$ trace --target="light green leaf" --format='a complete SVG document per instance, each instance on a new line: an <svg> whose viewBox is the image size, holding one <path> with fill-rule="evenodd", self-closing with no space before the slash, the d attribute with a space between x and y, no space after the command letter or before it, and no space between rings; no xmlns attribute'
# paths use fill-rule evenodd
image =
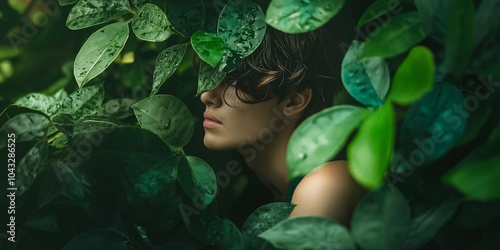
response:
<svg viewBox="0 0 500 250"><path fill-rule="evenodd" d="M377 0L368 7L363 13L361 17L358 21L357 26L359 28L366 24L371 22L375 20L382 19L379 23L380 24L384 21L387 21L381 18L382 15L391 16L393 15L392 12L395 8L399 6L400 2L399 1L387 0Z"/></svg>
<svg viewBox="0 0 500 250"><path fill-rule="evenodd" d="M408 236L411 227L410 212L405 197L396 189L391 189L387 186L382 186L382 188L367 193L360 201L355 208L351 222L351 234L356 243L363 249L402 249L404 243Z"/></svg>
<svg viewBox="0 0 500 250"><path fill-rule="evenodd" d="M50 97L40 93L31 93L17 100L14 104L20 106L25 107L42 112L49 116L53 115L60 106L60 105L56 100L54 97Z"/></svg>
<svg viewBox="0 0 500 250"><path fill-rule="evenodd" d="M423 40L429 33L423 28L421 19L419 15L416 11L412 12L407 12L393 17L390 22L374 31L370 37L366 40L366 44L361 55L361 59L372 57L383 57L381 58L393 57L406 51L416 44Z"/></svg>
<svg viewBox="0 0 500 250"><path fill-rule="evenodd" d="M352 132L364 118L368 115L369 111L365 109L347 105L338 105L324 110L313 115L300 124L291 136L287 151L286 157L289 179L305 175L315 168L333 158L342 148Z"/></svg>
<svg viewBox="0 0 500 250"><path fill-rule="evenodd" d="M349 162L349 171L356 181L365 187L371 189L379 187L382 183L392 155L394 147L395 133L395 114L391 103L386 103L363 122L354 138L347 148L347 158Z"/></svg>
<svg viewBox="0 0 500 250"><path fill-rule="evenodd" d="M209 65L204 62L200 62L200 69L198 77L198 81L197 96L207 91L209 91L215 88L222 82L226 75L225 71L220 71L217 66L217 68L213 68Z"/></svg>
<svg viewBox="0 0 500 250"><path fill-rule="evenodd" d="M184 166L180 165L178 169L178 180L180 185L183 189L193 200L193 202L197 202L200 206L200 207L204 207L211 203L215 197L217 192L217 182L215 174L213 170L206 162L199 158L194 156L186 156L188 164Z"/></svg>
<svg viewBox="0 0 500 250"><path fill-rule="evenodd" d="M394 102L401 105L409 105L422 97L432 87L434 80L435 67L434 64L434 57L431 51L425 47L421 46L417 46L412 49L406 59L401 64L394 75L392 88L388 98Z"/></svg>
<svg viewBox="0 0 500 250"><path fill-rule="evenodd" d="M166 16L164 12L157 6L150 3L146 3L139 8L138 12L132 22L132 29L134 33L139 39L151 42L159 42L164 41L170 37L172 33L168 25L168 21Z"/></svg>
<svg viewBox="0 0 500 250"><path fill-rule="evenodd" d="M70 5L78 2L80 0L58 0L59 5L62 6Z"/></svg>
<svg viewBox="0 0 500 250"><path fill-rule="evenodd" d="M171 76L172 76L176 69L177 69L183 58L187 47L186 42L181 44L177 44L170 47L162 51L158 56L156 62L155 69L153 75L153 88L151 92L151 96L157 93L160 88L165 81Z"/></svg>
<svg viewBox="0 0 500 250"><path fill-rule="evenodd" d="M119 22L117 23L111 24L104 27L93 33L82 46L75 59L74 66L74 76L80 88L82 88L86 83L100 74L112 63L122 50L129 36L128 22Z"/></svg>
<svg viewBox="0 0 500 250"><path fill-rule="evenodd" d="M138 102L132 106L135 114L141 126L142 127L151 131L158 135L166 143L175 147L182 147L188 142L194 130L194 123L193 118L187 107L180 100L173 96L169 95L155 95Z"/></svg>
<svg viewBox="0 0 500 250"><path fill-rule="evenodd" d="M103 85L95 85L90 87L84 88L69 95L63 102L60 108L56 113L62 113L71 115L74 120L80 119L86 116L94 115L98 113L104 99L104 89Z"/></svg>
<svg viewBox="0 0 500 250"><path fill-rule="evenodd" d="M315 249L352 250L356 249L354 243L349 234L348 230L342 225L328 218L316 216L301 216L285 220L279 223L270 229L259 235L275 247L281 249L294 250Z"/></svg>
<svg viewBox="0 0 500 250"><path fill-rule="evenodd" d="M217 249L245 250L245 245L242 236L239 230L230 220L226 219L220 219L212 222L209 227L208 232L209 230L210 237L214 239Z"/></svg>
<svg viewBox="0 0 500 250"><path fill-rule="evenodd" d="M500 156L498 153L498 149L500 146L500 139L492 142L482 145L471 153L443 177L443 181L459 190L469 198L475 199L483 201L498 199L500 198Z"/></svg>
<svg viewBox="0 0 500 250"><path fill-rule="evenodd" d="M208 64L213 68L215 68L222 58L224 54L224 41L220 38L215 35L201 31L196 31L191 37L191 43L193 48L198 55L202 60Z"/></svg>
<svg viewBox="0 0 500 250"><path fill-rule="evenodd" d="M322 26L326 23L340 11L344 5L345 1L343 0L330 0L328 1L320 0L300 1L292 0L272 0L266 12L266 22L271 26L283 32L295 34L308 32L316 29Z"/></svg>
<svg viewBox="0 0 500 250"><path fill-rule="evenodd" d="M206 12L205 1L193 0L184 0L180 1L165 1L165 9L168 19L170 23L176 31L185 37L189 37L196 31L203 28L202 27L205 21L205 16ZM218 3L213 2L214 5Z"/></svg>
<svg viewBox="0 0 500 250"><path fill-rule="evenodd" d="M109 0L105 1L99 0L80 0L71 10L68 16L66 23L67 27L73 30L81 29L108 22L124 15L131 12L130 6L128 0Z"/></svg>
<svg viewBox="0 0 500 250"><path fill-rule="evenodd" d="M384 59L378 57L370 58L362 62L358 61L360 53L364 47L364 43L357 41L353 41L346 54L342 62L341 75L343 84L351 96L364 105L372 107L381 107L388 91L390 83L390 75L388 66Z"/></svg>
<svg viewBox="0 0 500 250"><path fill-rule="evenodd" d="M22 113L15 116L10 119L4 124L2 126L0 130L1 135L3 138L7 138L7 135L14 134L16 143L25 142L35 142L46 136L48 128L50 121L48 117L40 113ZM0 149L7 147L7 139L6 139L0 141Z"/></svg>
<svg viewBox="0 0 500 250"><path fill-rule="evenodd" d="M241 0L234 0L227 3L219 16L217 27L217 36L223 39L226 50L219 68L227 72L234 68L238 62L252 53L260 44L264 36L266 29L265 16L259 5L251 1Z"/></svg>

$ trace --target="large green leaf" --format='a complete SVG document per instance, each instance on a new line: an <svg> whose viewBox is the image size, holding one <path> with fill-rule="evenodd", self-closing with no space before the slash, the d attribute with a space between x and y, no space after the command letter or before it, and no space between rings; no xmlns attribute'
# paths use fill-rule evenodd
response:
<svg viewBox="0 0 500 250"><path fill-rule="evenodd" d="M165 81L173 74L180 64L184 56L187 46L186 42L181 44L177 44L170 47L164 50L158 55L153 75L153 88L151 91L151 96L157 93L160 88Z"/></svg>
<svg viewBox="0 0 500 250"><path fill-rule="evenodd" d="M128 0L109 0L105 1L99 0L80 0L71 10L68 16L66 23L67 27L73 30L81 29L108 22L124 15L131 12L130 6Z"/></svg>
<svg viewBox="0 0 500 250"><path fill-rule="evenodd" d="M322 26L326 23L340 11L344 5L345 1L343 0L330 0L328 1L320 0L300 1L292 0L272 0L266 12L266 22L271 26L283 32L295 34L308 32L316 29Z"/></svg>
<svg viewBox="0 0 500 250"><path fill-rule="evenodd" d="M353 41L342 61L341 75L343 84L350 95L363 104L372 107L378 107L382 106L389 88L390 82L390 78L389 69L384 59L376 57L374 58L370 58L362 62L358 61L360 53L364 47L364 43L357 41Z"/></svg>
<svg viewBox="0 0 500 250"><path fill-rule="evenodd" d="M8 143L7 139L9 134L14 134L16 143L25 142L36 142L38 141L47 135L47 130L50 122L49 118L42 114L38 113L22 113L13 117L4 124L2 126L0 130L1 136L5 139L0 141L0 149L7 147Z"/></svg>
<svg viewBox="0 0 500 250"><path fill-rule="evenodd" d="M74 66L74 75L79 87L82 88L86 83L100 74L114 61L124 47L129 35L129 31L128 22L118 22L106 26L93 33L82 46L75 59Z"/></svg>
<svg viewBox="0 0 500 250"><path fill-rule="evenodd" d="M179 206L183 222L187 230L194 238L203 243L209 245L214 245L216 240L212 233L209 230L210 224L216 220L216 206L217 204L215 199L210 205L203 208L196 207L191 198L186 195L182 195L183 199L182 203Z"/></svg>
<svg viewBox="0 0 500 250"><path fill-rule="evenodd" d="M237 64L241 60L252 53L260 44L264 36L266 29L265 16L259 5L251 1L241 0L234 0L227 3L219 16L217 27L217 36L223 39L226 50L220 66L220 68L227 72L234 68Z"/></svg>
<svg viewBox="0 0 500 250"><path fill-rule="evenodd" d="M420 98L431 88L434 81L434 74L435 70L433 54L427 47L417 46L412 49L406 59L401 63L394 76L391 91L388 98L395 103L402 105L409 105Z"/></svg>
<svg viewBox="0 0 500 250"><path fill-rule="evenodd" d="M202 60L208 64L213 68L215 68L222 58L224 54L224 41L220 38L215 35L201 31L196 31L191 37L191 43L193 48L198 55Z"/></svg>
<svg viewBox="0 0 500 250"><path fill-rule="evenodd" d="M168 144L177 147L182 147L188 142L194 130L194 125L193 118L187 107L180 100L173 96L169 95L156 95L145 99L133 105L132 107L137 118L142 127L151 131L158 135L163 140Z"/></svg>
<svg viewBox="0 0 500 250"><path fill-rule="evenodd" d="M17 160L16 167L16 178L15 182L17 189L17 195L21 195L27 191L31 186L40 172L43 170L46 165L48 158L48 146L46 137L42 139L35 143L29 150L25 155L19 155L19 151L16 156Z"/></svg>
<svg viewBox="0 0 500 250"><path fill-rule="evenodd" d="M64 246L63 250L81 250L96 249L119 250L127 250L127 243L128 239L120 232L116 230L112 229L93 229L95 230L83 232L75 237L69 242Z"/></svg>
<svg viewBox="0 0 500 250"><path fill-rule="evenodd" d="M88 116L84 118L77 121L73 124L73 135L76 135L82 133L91 133L96 132L102 130L110 129L110 130L114 128L119 127L120 123L119 121L110 117L106 116Z"/></svg>
<svg viewBox="0 0 500 250"><path fill-rule="evenodd" d="M201 207L204 207L211 203L215 197L217 192L217 182L215 174L213 170L206 162L199 158L194 156L186 156L188 164L184 164L179 165L178 172L178 181L180 185L186 193L193 199L193 203L197 204Z"/></svg>
<svg viewBox="0 0 500 250"><path fill-rule="evenodd" d="M125 118L131 115L133 115L133 111L131 107L131 106L137 102L135 99L126 98L123 98L119 99L112 99L103 104L103 105L100 110L100 114L106 115L112 117L119 119Z"/></svg>
<svg viewBox="0 0 500 250"><path fill-rule="evenodd" d="M392 15L392 11L396 9L395 8L399 6L400 2L396 2L391 0L378 0L373 3L364 11L362 15L358 21L357 26L359 28L366 24L376 20L383 19L381 18L384 14L385 15L390 17ZM379 23L383 23L380 20Z"/></svg>
<svg viewBox="0 0 500 250"><path fill-rule="evenodd" d="M446 13L445 0L427 1L429 0L414 0L415 4L417 8L422 21L422 25L425 30L430 33L431 36L438 41L444 43L447 23L446 18L447 14Z"/></svg>
<svg viewBox="0 0 500 250"><path fill-rule="evenodd" d="M469 61L469 58L473 49L474 43L474 31L474 21L475 9L473 1L469 0L456 0L452 1L446 1L447 25L444 48L445 56L445 63L449 71L459 75L461 75Z"/></svg>
<svg viewBox="0 0 500 250"><path fill-rule="evenodd" d="M356 243L363 249L403 249L403 245L408 236L411 227L410 212L404 196L396 189L391 189L387 186L382 186L382 188L370 192L363 197L355 208L351 222L351 234Z"/></svg>
<svg viewBox="0 0 500 250"><path fill-rule="evenodd" d="M395 135L395 115L393 107L390 103L386 103L362 123L357 133L347 148L347 158L349 162L349 171L356 181L367 188L373 189L379 187L382 183L392 155L394 147Z"/></svg>
<svg viewBox="0 0 500 250"><path fill-rule="evenodd" d="M500 140L496 140L496 141L485 144L475 150L464 159L443 177L444 182L456 188L470 198L484 201L498 199L500 198L500 182L498 181L500 177L500 156L498 153L498 149L500 146Z"/></svg>
<svg viewBox="0 0 500 250"><path fill-rule="evenodd" d="M301 216L285 220L279 223L270 229L259 235L275 247L281 249L294 250L315 249L352 250L356 249L353 241L349 234L348 230L342 225L328 218L316 216Z"/></svg>
<svg viewBox="0 0 500 250"><path fill-rule="evenodd" d="M146 3L139 8L138 12L134 18L132 22L132 29L134 33L139 39L151 42L159 42L164 41L170 37L172 33L168 25L168 21L163 11L159 7L155 5L150 3Z"/></svg>
<svg viewBox="0 0 500 250"><path fill-rule="evenodd" d="M49 116L53 115L60 106L60 102L59 104L54 97L47 96L43 94L39 93L31 93L17 100L14 104L17 105L40 111L48 115Z"/></svg>
<svg viewBox="0 0 500 250"><path fill-rule="evenodd" d="M261 245L265 244L265 241L261 238L256 237L262 233L266 231L274 226L278 223L288 218L293 209L294 209L295 205L287 202L275 202L266 204L256 209L246 220L242 228L242 233L245 245L253 249L259 249Z"/></svg>
<svg viewBox="0 0 500 250"><path fill-rule="evenodd" d="M490 73L497 72L500 64L500 46L497 46L500 40L500 18L498 18L498 9L500 9L500 2L495 0L482 0L476 13L475 18L475 25L474 29L475 35L475 46L470 63L470 67L477 72L489 74Z"/></svg>
<svg viewBox="0 0 500 250"><path fill-rule="evenodd" d="M428 35L428 31L423 28L421 19L419 15L416 11L411 12L407 12L393 17L390 22L374 31L372 35L367 40L361 55L362 59L370 57L393 57L406 51L416 44L423 40Z"/></svg>
<svg viewBox="0 0 500 250"><path fill-rule="evenodd" d="M200 67L198 77L198 83L197 94L195 95L199 95L207 91L209 91L215 88L222 82L226 75L225 71L219 70L219 67L213 68L209 65L204 62L200 62Z"/></svg>
<svg viewBox="0 0 500 250"><path fill-rule="evenodd" d="M165 10L169 21L176 31L182 34L183 36L188 37L193 33L202 27L205 20L205 1L193 0L184 0L180 1L165 1L166 10ZM215 6L216 2L213 3Z"/></svg>
<svg viewBox="0 0 500 250"><path fill-rule="evenodd" d="M322 164L330 160L338 154L341 150L352 132L367 115L369 111L365 109L347 105L339 105L324 110L313 115L300 124L291 137L288 145L286 157L289 180L299 176L304 176L312 170Z"/></svg>
<svg viewBox="0 0 500 250"><path fill-rule="evenodd" d="M57 113L61 113L68 114L75 120L81 119L86 116L94 115L98 113L104 99L104 89L103 85L95 85L90 87L84 88L71 94L63 101L61 106Z"/></svg>
<svg viewBox="0 0 500 250"><path fill-rule="evenodd" d="M239 230L230 220L226 219L220 219L212 222L209 227L210 236L214 239L217 249L245 250L245 245L242 236Z"/></svg>

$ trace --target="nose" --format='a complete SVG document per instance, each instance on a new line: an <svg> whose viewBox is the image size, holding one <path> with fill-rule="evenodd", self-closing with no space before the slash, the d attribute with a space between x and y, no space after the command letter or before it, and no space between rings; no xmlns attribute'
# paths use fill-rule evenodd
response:
<svg viewBox="0 0 500 250"><path fill-rule="evenodd" d="M223 101L224 88L222 82L219 86L209 91L202 93L200 97L201 101L207 106L211 106L218 107L222 105Z"/></svg>

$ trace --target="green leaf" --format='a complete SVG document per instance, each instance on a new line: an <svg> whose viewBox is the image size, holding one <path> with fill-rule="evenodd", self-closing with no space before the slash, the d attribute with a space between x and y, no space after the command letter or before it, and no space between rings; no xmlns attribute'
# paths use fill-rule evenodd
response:
<svg viewBox="0 0 500 250"><path fill-rule="evenodd" d="M294 34L312 31L324 25L340 11L344 5L345 1L343 0L332 0L328 1L316 0L306 1L284 0L272 0L266 12L266 22L271 26L281 31Z"/></svg>
<svg viewBox="0 0 500 250"><path fill-rule="evenodd" d="M70 5L78 2L80 0L58 0L59 5L62 6Z"/></svg>
<svg viewBox="0 0 500 250"><path fill-rule="evenodd" d="M264 205L256 209L246 220L242 228L242 235L246 245L253 249L257 249L263 244L265 244L265 241L257 237L260 234L266 231L274 226L278 223L288 218L288 217L293 210L296 205L286 202L272 202Z"/></svg>
<svg viewBox="0 0 500 250"><path fill-rule="evenodd" d="M220 219L214 221L210 224L209 229L210 236L214 239L217 249L245 250L245 245L241 234L237 227L230 220L226 219Z"/></svg>
<svg viewBox="0 0 500 250"><path fill-rule="evenodd" d="M211 203L215 197L217 192L217 182L215 174L213 170L206 162L199 158L194 156L186 156L188 164L184 165L180 165L178 171L178 181L180 185L183 189L193 200L193 202L197 202L200 206L200 207L204 207Z"/></svg>
<svg viewBox="0 0 500 250"><path fill-rule="evenodd" d="M147 0L131 0L131 3L137 8L141 7L146 1Z"/></svg>
<svg viewBox="0 0 500 250"><path fill-rule="evenodd" d="M399 4L401 3L390 0L377 0L367 8L366 9L363 13L361 17L358 21L357 26L359 28L366 24L379 19L383 15L391 16L394 9L399 6ZM380 20L379 23L381 23Z"/></svg>
<svg viewBox="0 0 500 250"><path fill-rule="evenodd" d="M416 11L412 12L407 12L393 17L390 22L374 31L373 34L378 34L369 37L363 50L361 55L361 59L365 59L371 57L384 57L382 58L393 57L406 51L424 39L429 33L423 28L421 19L419 15Z"/></svg>
<svg viewBox="0 0 500 250"><path fill-rule="evenodd" d="M132 22L132 29L134 33L139 39L151 42L159 42L164 41L170 37L172 33L169 27L167 18L164 13L159 7L155 5L150 3L146 3L139 8L138 12Z"/></svg>
<svg viewBox="0 0 500 250"><path fill-rule="evenodd" d="M84 118L79 120L73 124L73 135L76 135L82 133L91 133L107 129L112 129L118 127L119 127L120 123L119 121L110 117L106 116L88 116Z"/></svg>
<svg viewBox="0 0 500 250"><path fill-rule="evenodd" d="M95 229L93 230L84 232L78 235L69 241L63 248L63 250L81 250L96 249L119 250L127 250L127 243L128 239L123 235L119 232L113 229Z"/></svg>
<svg viewBox="0 0 500 250"><path fill-rule="evenodd" d="M364 43L357 41L353 41L343 59L341 73L342 81L349 94L364 105L372 107L381 107L388 91L390 83L390 78L389 69L384 59L376 57L374 58L370 58L362 62L358 61L360 53L364 47Z"/></svg>
<svg viewBox="0 0 500 250"><path fill-rule="evenodd" d="M43 112L38 111L28 108L13 104L12 104L8 106L1 112L0 117L0 126L4 126L4 124L14 117L20 114L27 113L35 113L40 114L46 116Z"/></svg>
<svg viewBox="0 0 500 250"><path fill-rule="evenodd" d="M193 118L187 107L180 100L173 96L169 95L156 95L138 102L133 105L134 112L141 126L142 127L151 131L158 135L163 140L168 144L177 147L182 147L188 142L194 130L194 123Z"/></svg>
<svg viewBox="0 0 500 250"><path fill-rule="evenodd" d="M491 116L493 110L491 104L487 101L485 102L479 102L479 107L471 113L470 111L470 115L467 119L467 122L463 133L456 145L459 146L466 144L470 142L477 137L480 133L484 131L483 127ZM474 98L478 98L474 94L470 93L464 93L464 100Z"/></svg>
<svg viewBox="0 0 500 250"><path fill-rule="evenodd" d="M217 204L215 199L210 205L203 208L196 205L191 198L186 195L182 195L183 200L179 207L183 222L187 230L195 239L208 245L214 245L216 239L212 235L209 229L210 225L216 218L216 206Z"/></svg>
<svg viewBox="0 0 500 250"><path fill-rule="evenodd" d="M151 92L151 96L157 93L160 88L165 81L171 76L172 76L176 69L177 69L183 58L187 47L186 42L181 44L177 44L170 47L162 51L158 56L156 62L155 69L153 75L153 88Z"/></svg>
<svg viewBox="0 0 500 250"><path fill-rule="evenodd" d="M470 56L474 46L474 35L474 27L475 9L473 1L469 0L446 1L447 21L447 27L444 46L445 58L445 64L450 72L461 75L469 61Z"/></svg>
<svg viewBox="0 0 500 250"><path fill-rule="evenodd" d="M14 104L20 106L25 107L42 112L49 116L53 115L60 106L60 105L56 100L54 97L50 97L40 93L31 93L17 100Z"/></svg>
<svg viewBox="0 0 500 250"><path fill-rule="evenodd" d="M200 62L200 68L198 76L198 81L197 96L207 91L209 91L215 88L222 82L226 75L227 74L223 71L219 70L219 67L215 68L213 68L209 65L204 62Z"/></svg>
<svg viewBox="0 0 500 250"><path fill-rule="evenodd" d="M351 234L356 243L363 249L403 249L403 245L408 236L411 227L410 212L404 196L396 189L391 189L387 186L382 186L382 188L370 192L362 198L355 208L351 222Z"/></svg>
<svg viewBox="0 0 500 250"><path fill-rule="evenodd" d="M493 142L482 145L471 153L443 177L443 181L459 190L469 198L475 199L483 201L498 199L500 198L500 182L498 181L500 177L500 156L498 153L498 149L500 146L500 140L498 140Z"/></svg>
<svg viewBox="0 0 500 250"><path fill-rule="evenodd" d="M132 105L138 102L134 99L124 98L120 98L122 99L114 99L110 100L103 104L103 105L100 110L100 114L106 115L114 118L119 119L125 118L131 115L133 115Z"/></svg>
<svg viewBox="0 0 500 250"><path fill-rule="evenodd" d="M315 168L330 160L340 152L352 132L364 118L368 115L369 111L363 108L347 105L340 105L328 108L313 115L302 122L292 135L287 150L286 159L287 163L289 179L305 175Z"/></svg>
<svg viewBox="0 0 500 250"><path fill-rule="evenodd" d="M434 58L432 53L428 48L421 46L417 46L412 49L405 60L401 64L394 75L392 88L388 98L394 102L401 105L409 105L422 97L432 87L434 80L434 71L435 73Z"/></svg>
<svg viewBox="0 0 500 250"><path fill-rule="evenodd" d="M395 114L391 103L386 103L371 116L366 119L361 125L357 133L347 148L347 158L349 162L349 171L356 181L365 187L371 189L379 187L382 183L392 155L394 147L395 133Z"/></svg>
<svg viewBox="0 0 500 250"><path fill-rule="evenodd" d="M445 9L445 0L432 1L424 0L414 0L415 4L418 10L418 12L421 18L423 28L435 39L440 42L444 44L447 23L446 19L447 13Z"/></svg>
<svg viewBox="0 0 500 250"><path fill-rule="evenodd" d="M190 37L194 32L201 28L205 20L205 15L206 11L205 2L197 0L184 0L180 1L165 1L166 11L167 16L169 21L176 31L182 35L186 37ZM216 5L215 1L213 4Z"/></svg>
<svg viewBox="0 0 500 250"><path fill-rule="evenodd" d="M49 118L42 114L38 113L22 113L15 116L2 125L0 132L2 138L8 138L8 134L15 134L15 143L26 142L36 142L38 141L47 135L47 130L50 123ZM9 140L5 139L0 141L0 149L6 148Z"/></svg>
<svg viewBox="0 0 500 250"><path fill-rule="evenodd" d="M500 20L498 17L498 9L500 9L500 2L495 0L482 0L475 14L475 25L474 29L475 35L475 47L470 62L470 66L474 71L486 74L497 72L500 64L500 46L497 46L500 40Z"/></svg>
<svg viewBox="0 0 500 250"><path fill-rule="evenodd" d="M82 46L75 59L74 66L74 75L79 87L82 88L86 83L100 74L114 61L124 47L129 35L129 31L128 22L118 22L106 26L93 33Z"/></svg>
<svg viewBox="0 0 500 250"><path fill-rule="evenodd" d="M17 161L16 170L16 179L17 195L21 195L27 191L31 186L40 172L44 169L48 159L48 146L46 137L42 139L35 143L29 150L25 155L19 155L19 153L16 154Z"/></svg>
<svg viewBox="0 0 500 250"><path fill-rule="evenodd" d="M191 37L191 43L193 48L198 55L202 60L208 64L213 68L215 68L222 58L224 54L224 41L220 38L215 35L201 31L196 31Z"/></svg>
<svg viewBox="0 0 500 250"><path fill-rule="evenodd" d="M241 0L234 0L227 3L219 16L217 27L217 36L223 39L226 50L223 58L220 64L220 68L227 72L234 68L237 64L240 61L255 51L262 41L266 30L265 16L259 5L251 1Z"/></svg>
<svg viewBox="0 0 500 250"><path fill-rule="evenodd" d="M106 1L96 0L80 0L71 10L68 16L66 23L67 27L73 30L81 29L108 22L124 15L131 12L130 6L128 0L110 0Z"/></svg>
<svg viewBox="0 0 500 250"><path fill-rule="evenodd" d="M95 85L90 87L84 88L71 94L63 101L61 106L57 113L62 113L69 114L75 121L84 117L97 114L103 102L104 98L104 89L103 85Z"/></svg>
<svg viewBox="0 0 500 250"><path fill-rule="evenodd" d="M277 248L291 250L316 249L330 249L334 250L339 249L345 250L356 249L354 243L349 234L348 230L342 225L328 218L316 216L301 216L288 219L283 221L258 236L263 238Z"/></svg>

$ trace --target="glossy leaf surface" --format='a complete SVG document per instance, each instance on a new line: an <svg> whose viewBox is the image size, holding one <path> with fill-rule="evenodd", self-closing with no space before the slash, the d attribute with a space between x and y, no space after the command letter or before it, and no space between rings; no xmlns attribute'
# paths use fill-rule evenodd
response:
<svg viewBox="0 0 500 250"><path fill-rule="evenodd" d="M184 56L188 44L183 43L181 44L177 44L170 47L160 52L157 58L154 72L153 77L153 88L151 92L151 96L152 95L156 94L165 81L174 73L179 66Z"/></svg>
<svg viewBox="0 0 500 250"><path fill-rule="evenodd" d="M203 160L197 157L193 156L186 156L188 164L184 165L185 164L180 165L178 169L178 180L180 185L187 194L196 202L202 207L209 205L214 199L216 195L217 191L217 182L215 174L212 168Z"/></svg>
<svg viewBox="0 0 500 250"><path fill-rule="evenodd" d="M137 14L132 22L132 29L134 33L139 39L151 42L159 42L164 41L170 37L172 33L168 25L168 21L163 11L159 7L155 5L150 3L146 3L140 7Z"/></svg>
<svg viewBox="0 0 500 250"><path fill-rule="evenodd" d="M213 68L215 68L222 58L224 54L224 41L220 38L215 35L200 31L196 31L191 37L191 43L195 51L202 60L208 64Z"/></svg>
<svg viewBox="0 0 500 250"><path fill-rule="evenodd" d="M95 85L90 87L84 88L71 94L66 98L64 99L60 108L56 113L62 113L71 115L73 119L77 120L86 116L97 114L98 111L101 106L104 99L104 89L103 85Z"/></svg>
<svg viewBox="0 0 500 250"><path fill-rule="evenodd" d="M128 0L110 0L106 1L96 0L80 0L71 10L68 16L66 24L68 28L75 30L81 29L108 22L124 15L131 12L130 6Z"/></svg>

